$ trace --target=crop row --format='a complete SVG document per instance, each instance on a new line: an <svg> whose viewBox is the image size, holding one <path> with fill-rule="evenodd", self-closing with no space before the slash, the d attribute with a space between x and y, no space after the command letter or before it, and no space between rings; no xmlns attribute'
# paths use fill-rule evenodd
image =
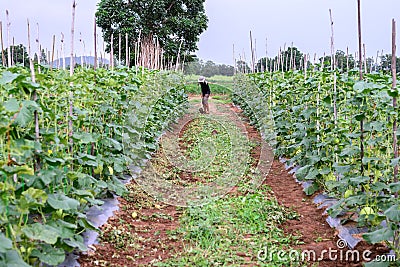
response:
<svg viewBox="0 0 400 267"><path fill-rule="evenodd" d="M393 106L393 97L398 97L399 91L391 88L392 80L391 76L378 73L366 74L364 80L360 81L356 71L341 73L325 69L306 74L297 70L284 73L260 73L237 77L233 98L234 102L241 106L252 121L271 142L275 149L275 156L289 159L287 164L299 166L296 175L297 180L306 181L311 185L304 191L310 195L320 190L340 200L327 211L332 217L343 216L343 220L354 219L362 226L368 226L371 232L363 235L366 240L373 243L384 241L399 253L400 202L397 196L400 189L400 184L394 176L394 168L398 163L399 158L394 158L393 141L393 125L399 116L399 109Z"/></svg>
<svg viewBox="0 0 400 267"><path fill-rule="evenodd" d="M66 252L86 250L81 233L88 229L94 229L93 225L88 221L85 213L90 206L102 204L101 198L116 194L120 195L126 192L122 180L130 178L130 168L140 166L155 148L156 140L166 126L183 113L187 98L184 92L183 78L175 74L155 71L118 69L114 71L81 69L77 69L72 77L63 70L36 69L36 82L32 82L30 71L19 66L0 70L0 252L0 266L23 266L44 264L57 265L64 261ZM39 140L35 133L39 130Z"/></svg>

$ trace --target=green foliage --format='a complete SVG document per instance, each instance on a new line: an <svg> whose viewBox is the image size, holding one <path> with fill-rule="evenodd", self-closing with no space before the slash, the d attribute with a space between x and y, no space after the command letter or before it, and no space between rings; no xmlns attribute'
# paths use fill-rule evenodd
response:
<svg viewBox="0 0 400 267"><path fill-rule="evenodd" d="M101 69L94 70L78 68L71 78L68 72L60 70L50 70L42 66L42 74L36 73L37 83L31 81L29 70L21 67L14 67L0 70L0 244L0 266L21 266L46 264L57 265L64 260L66 251L79 250L86 250L81 233L88 229L95 229L87 219L85 213L90 206L103 204L99 199L114 194L120 195L127 191L122 182L130 173L128 166L138 166L150 155L160 134L168 124L182 114L187 100L182 77L176 74L156 71L119 69L112 71ZM40 131L40 140L35 139L35 111L38 115L37 125ZM136 114L135 123L128 123L133 119L132 112ZM38 96L35 102L32 97L34 90ZM73 108L73 115L69 115L70 104Z"/></svg>
<svg viewBox="0 0 400 267"><path fill-rule="evenodd" d="M264 245L273 250L278 250L289 247L296 239L290 236L285 236L279 225L287 220L296 218L296 214L280 206L274 198L269 196L269 193L266 188L261 188L256 192L234 197L228 195L216 201L214 201L204 206L196 206L188 208L185 212L180 221L180 228L173 232L172 235L178 233L183 235L190 245L190 249L179 255L179 259L173 259L157 264L157 266L215 266L219 265L223 266L230 265L239 266L247 263L244 257L254 257ZM276 266L284 264L283 260L275 258L267 259L272 262L256 262L261 266ZM293 262L293 266L298 266L301 264Z"/></svg>
<svg viewBox="0 0 400 267"><path fill-rule="evenodd" d="M18 44L20 45L10 46L10 50L12 57L12 63L13 65L18 64L22 64L26 67L30 66L29 65L29 59L26 47L25 48L23 44ZM3 52L4 57L6 66L8 63L8 49L4 49ZM0 58L0 63L3 64L1 55ZM42 52L42 56L45 56L43 50ZM43 60L45 59L44 57Z"/></svg>
<svg viewBox="0 0 400 267"><path fill-rule="evenodd" d="M233 76L235 71L233 66L222 64L217 64L211 61L207 61L205 62L202 60L197 59L199 58L194 58L194 60L189 62L186 62L184 68L184 73L187 75L195 75L199 76L199 75L207 77L210 77L218 75L225 76Z"/></svg>
<svg viewBox="0 0 400 267"><path fill-rule="evenodd" d="M399 198L393 197L399 190L398 182L393 178L393 169L398 163L398 159L393 159L393 122L399 118L399 109L392 106L392 96L398 96L397 90L391 89L391 79L389 75L379 73L365 74L365 81L358 81L358 73L354 71L343 74L326 69L310 72L305 77L304 72L295 71L251 74L246 77L238 76L233 97L234 102L240 106L260 130L273 127L276 137L275 155L289 159L288 163L300 166L295 175L298 180L310 182L311 186L305 190L310 195L321 189L341 200L329 209L329 214L334 217L345 211L358 213L358 225L370 227L371 233L365 235L366 239L373 243L384 241L399 253L398 238L400 221ZM360 127L361 120L364 126L362 142ZM364 148L364 154L361 158L361 141ZM335 101L337 113L336 120L334 105ZM269 114L269 109L273 117L266 119ZM333 90L335 79L337 91Z"/></svg>
<svg viewBox="0 0 400 267"><path fill-rule="evenodd" d="M205 13L204 6L204 0L182 0L176 1L164 0L134 1L112 0L101 0L96 13L97 24L103 31L103 36L108 44L107 50L110 51L110 41L112 33L114 33L114 51L118 51L118 34L129 34L130 47L134 47L134 42L136 42L140 35L144 43L149 42L158 41L166 53L165 56L176 57L180 46L181 46L181 55L189 54L197 49L197 43L199 36L207 27L208 19ZM125 42L123 42L122 53L122 58L125 58Z"/></svg>

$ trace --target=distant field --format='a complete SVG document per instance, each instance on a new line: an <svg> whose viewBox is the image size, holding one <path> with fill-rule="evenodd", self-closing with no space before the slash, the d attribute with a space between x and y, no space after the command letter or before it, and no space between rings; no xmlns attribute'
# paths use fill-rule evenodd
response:
<svg viewBox="0 0 400 267"><path fill-rule="evenodd" d="M231 76L225 76L217 75L206 79L210 84L211 93L214 94L230 94L233 86L233 77ZM186 77L185 75L186 87L186 93L200 93L200 89L198 84L197 81L199 76L197 75L187 75Z"/></svg>

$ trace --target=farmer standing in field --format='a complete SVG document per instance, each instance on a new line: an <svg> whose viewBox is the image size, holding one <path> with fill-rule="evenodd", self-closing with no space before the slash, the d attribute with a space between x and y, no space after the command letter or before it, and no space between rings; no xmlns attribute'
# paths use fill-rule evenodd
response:
<svg viewBox="0 0 400 267"><path fill-rule="evenodd" d="M198 80L199 85L201 86L202 96L202 101L203 109L204 113L208 114L209 112L209 108L208 99L211 93L209 85L204 76L200 76Z"/></svg>

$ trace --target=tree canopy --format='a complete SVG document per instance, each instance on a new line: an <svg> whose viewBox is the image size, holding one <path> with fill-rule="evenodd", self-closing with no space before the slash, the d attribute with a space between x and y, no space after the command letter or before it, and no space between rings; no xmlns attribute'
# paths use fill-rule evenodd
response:
<svg viewBox="0 0 400 267"><path fill-rule="evenodd" d="M110 39L114 32L114 51L118 52L119 38L119 33L124 37L128 33L129 41L129 46L132 47L139 37L145 42L153 42L158 41L165 52L166 56L176 57L180 48L180 55L186 55L197 50L197 43L199 39L199 35L207 28L208 19L205 13L204 4L205 0L100 0L96 14L97 25L102 29L104 38L107 43L107 51L110 51ZM121 55L125 59L125 42L122 42Z"/></svg>
<svg viewBox="0 0 400 267"><path fill-rule="evenodd" d="M216 75L229 76L233 76L235 71L234 67L229 65L223 64L217 64L210 60L209 60L205 62L202 60L197 59L199 58L194 58L193 61L185 63L184 72L185 74L192 75L201 75L207 77L211 77Z"/></svg>

